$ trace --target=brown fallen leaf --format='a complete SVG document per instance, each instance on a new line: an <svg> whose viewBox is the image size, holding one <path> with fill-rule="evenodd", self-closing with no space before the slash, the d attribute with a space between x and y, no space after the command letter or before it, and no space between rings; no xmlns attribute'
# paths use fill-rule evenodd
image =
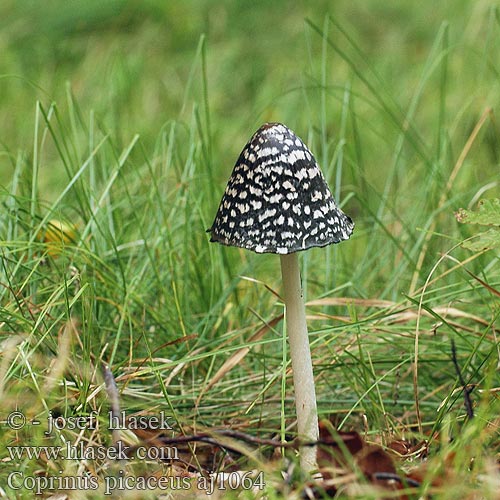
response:
<svg viewBox="0 0 500 500"><path fill-rule="evenodd" d="M356 483L361 479L376 487L393 492L403 489L407 484L405 476L399 473L390 454L378 445L366 443L357 432L339 432L335 430L330 422L320 422L320 444L318 450L318 465L322 478L315 489L320 490L322 495L335 496L338 492L339 487ZM394 499L394 492L389 496ZM406 499L404 495L398 498Z"/></svg>

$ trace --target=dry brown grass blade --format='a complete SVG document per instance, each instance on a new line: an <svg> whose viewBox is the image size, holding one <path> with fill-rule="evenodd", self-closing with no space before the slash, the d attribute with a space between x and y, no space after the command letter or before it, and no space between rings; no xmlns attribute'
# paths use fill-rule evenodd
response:
<svg viewBox="0 0 500 500"><path fill-rule="evenodd" d="M306 303L306 307L313 307L317 306L321 307L330 306L356 306L366 308L391 309L396 307L399 305L392 301L376 299L368 299L349 297L327 297L324 298L312 300ZM339 321L344 323L348 323L353 319L349 316L343 316L320 313L311 314L307 314L307 320L328 320Z"/></svg>
<svg viewBox="0 0 500 500"><path fill-rule="evenodd" d="M333 297L331 298L325 298L313 300L306 303L306 307L315 306L340 306L353 305L363 307L388 308L393 307L397 305L395 302L386 300L372 299L353 298L345 297Z"/></svg>
<svg viewBox="0 0 500 500"><path fill-rule="evenodd" d="M66 369L71 358L71 345L74 339L78 337L78 321L71 317L69 320L65 322L58 335L58 355L51 363L50 370L47 376L43 391L48 394L56 385Z"/></svg>
<svg viewBox="0 0 500 500"><path fill-rule="evenodd" d="M361 307L387 309L403 307L401 303L399 304L395 302L386 300L371 299L347 298L326 298L309 301L306 305L307 307L320 306L339 306L352 305ZM453 307L447 306L440 306L432 309L439 315L448 318L459 318L468 319L484 326L488 326L489 322L480 317ZM420 313L421 316L432 317L430 313L424 310L419 312L413 309L408 309L403 311L390 313L379 320L389 324L403 323L415 320ZM315 313L306 315L309 320L335 319L341 321L347 322L351 318L344 316L335 316L319 313ZM486 283L485 286L490 289Z"/></svg>
<svg viewBox="0 0 500 500"><path fill-rule="evenodd" d="M465 269L468 274L476 280L484 287L493 294L497 296L498 297L500 297L500 291L497 290L489 285L484 281L466 269Z"/></svg>
<svg viewBox="0 0 500 500"><path fill-rule="evenodd" d="M203 389L197 399L196 405L197 407L204 393L209 390L230 371L243 360L243 358L250 352L251 346L245 346L237 351L228 358L211 379ZM258 341L272 328L283 319L284 315L280 314L265 324L253 335L249 338L248 343L253 343Z"/></svg>
<svg viewBox="0 0 500 500"><path fill-rule="evenodd" d="M1 358L0 367L0 401L2 401L4 396L5 388L7 382L6 377L10 366L13 360L17 353L17 346L25 340L25 337L22 335L10 335L4 340L0 343L0 360Z"/></svg>
<svg viewBox="0 0 500 500"><path fill-rule="evenodd" d="M438 307L434 307L433 311L437 314L444 317L449 317L469 319L484 326L488 326L489 322L480 317L479 317L456 308L445 306ZM390 324L408 322L416 319L419 316L433 317L428 311L422 310L419 312L411 309L405 311L396 313L388 317L384 317L384 321L388 321Z"/></svg>
<svg viewBox="0 0 500 500"><path fill-rule="evenodd" d="M492 294L498 297L500 297L500 291L499 291L492 287L490 285L480 278L467 269L463 263L452 257L448 255L447 254L447 258L448 258L459 265L467 274L477 281Z"/></svg>
<svg viewBox="0 0 500 500"><path fill-rule="evenodd" d="M272 288L264 282L260 280L246 276L242 275L241 278L243 280L260 285L261 285L279 300L283 302L283 299L278 292L277 292Z"/></svg>
<svg viewBox="0 0 500 500"><path fill-rule="evenodd" d="M344 316L332 315L321 313L318 313L314 314L307 314L305 318L309 321L323 321L327 320L332 321L337 321L345 323L347 323L351 322L352 318L349 316Z"/></svg>

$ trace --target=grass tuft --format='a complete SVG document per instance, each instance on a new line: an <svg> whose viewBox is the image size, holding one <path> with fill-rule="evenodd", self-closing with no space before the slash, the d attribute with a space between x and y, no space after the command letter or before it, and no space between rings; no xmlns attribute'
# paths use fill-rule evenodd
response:
<svg viewBox="0 0 500 500"><path fill-rule="evenodd" d="M67 459L63 457L15 455L20 446L64 446L68 442L95 449L114 444L107 420L111 402L102 374L105 365L116 382L120 407L128 416L168 414L176 436L233 428L261 439L294 440L295 418L277 258L210 244L207 233L236 156L257 126L265 120L286 122L311 146L340 205L357 223L350 242L300 254L320 415L339 431L357 431L366 443L388 449L395 440L407 442L412 451L394 460L413 483L406 485L414 496L496 498L498 487L499 432L498 249L466 245L477 229L457 222L455 212L474 217L478 199L498 199L498 73L499 34L498 9L486 1L427 8L369 1L360 6L341 1L333 13L325 1L315 7L293 7L284 17L281 6L182 6L151 1L139 12L134 2L113 2L104 8L91 1L79 19L59 1L47 11L26 11L10 1L0 9L18 30L1 23L6 67L0 77L0 206L0 497L33 498L33 488L13 482L28 478L96 477L95 498L103 498L106 478L166 476L182 477L176 466L156 460ZM219 491L220 498L292 495L310 487L293 466L295 453L229 441L225 444L237 447L232 464L199 443L180 447L182 458L200 468L262 470L267 481L263 491ZM380 496L356 465L348 479L336 477L339 494L362 498ZM96 425L45 432L50 416L68 419L97 416ZM119 435L132 447L151 438L123 430ZM131 488L130 498L159 493ZM43 486L44 495L72 488ZM40 36L30 29L34 16L39 17ZM203 495L177 486L176 495ZM75 490L70 498L85 498Z"/></svg>

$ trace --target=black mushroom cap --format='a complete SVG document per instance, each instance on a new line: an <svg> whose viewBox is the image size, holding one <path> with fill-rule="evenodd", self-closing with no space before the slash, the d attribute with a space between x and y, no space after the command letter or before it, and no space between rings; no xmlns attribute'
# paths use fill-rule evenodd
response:
<svg viewBox="0 0 500 500"><path fill-rule="evenodd" d="M208 231L211 235L210 241L252 250L258 253L288 254L317 246L321 247L348 239L354 228L354 222L338 208L324 177L314 157L303 141L282 123L267 123L258 129L240 154L227 185L212 227Z"/></svg>

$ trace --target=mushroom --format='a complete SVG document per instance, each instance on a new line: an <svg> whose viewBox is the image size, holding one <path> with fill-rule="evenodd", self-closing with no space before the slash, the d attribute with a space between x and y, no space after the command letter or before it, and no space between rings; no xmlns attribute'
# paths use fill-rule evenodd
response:
<svg viewBox="0 0 500 500"><path fill-rule="evenodd" d="M289 340L295 393L298 435L302 442L316 442L318 438L318 417L313 372L297 252L313 247L321 247L348 239L353 231L354 222L338 208L315 158L302 140L282 123L266 123L257 130L240 154L227 185L214 221L209 231L212 237L209 241L244 248L259 253L274 253L280 255L284 293L286 328ZM317 468L316 447L311 445L300 448L300 463L303 470L311 472Z"/></svg>

